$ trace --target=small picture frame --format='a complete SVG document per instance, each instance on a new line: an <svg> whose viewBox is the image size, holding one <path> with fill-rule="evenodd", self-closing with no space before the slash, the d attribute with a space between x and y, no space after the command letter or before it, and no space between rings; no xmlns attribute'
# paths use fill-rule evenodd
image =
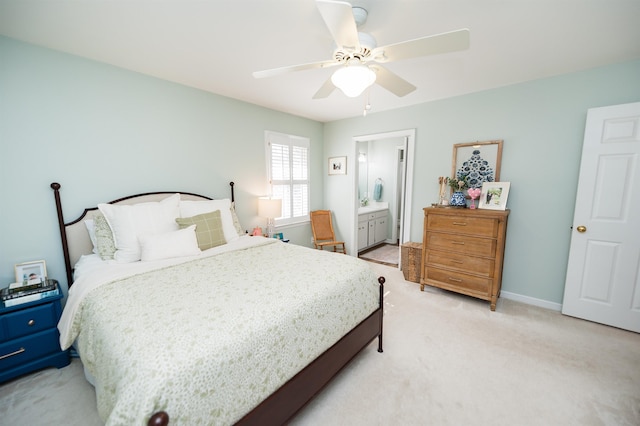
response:
<svg viewBox="0 0 640 426"><path fill-rule="evenodd" d="M501 210L505 210L507 202L510 186L510 182L485 182L482 186L482 191L479 200L479 209Z"/></svg>
<svg viewBox="0 0 640 426"><path fill-rule="evenodd" d="M15 265L15 278L17 283L23 283L26 281L27 284L38 284L44 282L47 276L46 267L46 263L43 259L38 261L27 262Z"/></svg>
<svg viewBox="0 0 640 426"><path fill-rule="evenodd" d="M328 175L346 175L347 163L347 156L341 157L333 157L329 158L329 170Z"/></svg>

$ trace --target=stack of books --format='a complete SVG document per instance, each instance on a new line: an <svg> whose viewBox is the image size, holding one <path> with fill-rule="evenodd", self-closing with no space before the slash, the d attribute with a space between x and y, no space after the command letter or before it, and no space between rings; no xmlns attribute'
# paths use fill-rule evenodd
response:
<svg viewBox="0 0 640 426"><path fill-rule="evenodd" d="M58 284L56 280L47 279L42 282L33 284L27 283L16 283L10 284L8 288L3 288L0 292L0 298L4 304L5 307L8 307L39 300L48 297L59 294Z"/></svg>

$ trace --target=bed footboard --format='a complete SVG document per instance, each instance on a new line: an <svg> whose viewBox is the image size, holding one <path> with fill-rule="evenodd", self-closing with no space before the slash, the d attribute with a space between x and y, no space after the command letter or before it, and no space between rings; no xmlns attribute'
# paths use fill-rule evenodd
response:
<svg viewBox="0 0 640 426"><path fill-rule="evenodd" d="M378 338L378 352L382 352L383 320L384 277L379 277L379 307L369 316L310 364L240 420L236 425L277 425L284 424L290 419L309 402L361 351L374 339ZM169 415L163 411L152 414L148 422L148 426L167 426L169 422Z"/></svg>

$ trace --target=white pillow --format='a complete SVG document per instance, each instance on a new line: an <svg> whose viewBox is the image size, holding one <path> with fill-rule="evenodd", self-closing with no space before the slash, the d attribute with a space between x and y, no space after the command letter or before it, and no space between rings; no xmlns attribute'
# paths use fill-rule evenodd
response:
<svg viewBox="0 0 640 426"><path fill-rule="evenodd" d="M84 221L86 227L92 244L93 250L91 251L95 254L97 254L98 253L97 248L97 242L95 232L95 228L94 221L93 219L89 219Z"/></svg>
<svg viewBox="0 0 640 426"><path fill-rule="evenodd" d="M228 199L221 199L217 200L195 201L184 200L186 201L180 201L180 213L182 218L187 218L215 211L220 209L221 214L221 218L224 236L227 243L237 240L239 236L236 230L231 213L231 201Z"/></svg>
<svg viewBox="0 0 640 426"><path fill-rule="evenodd" d="M168 232L178 230L178 226L175 220L179 215L180 194L174 194L159 202L150 202L128 205L98 204L99 209L105 217L113 233L116 250L114 257L119 263L128 263L140 260L141 256L138 238L141 235L163 234Z"/></svg>
<svg viewBox="0 0 640 426"><path fill-rule="evenodd" d="M141 251L141 261L148 261L187 256L192 256L200 254L201 250L199 249L195 231L197 225L192 225L183 229L162 234L144 235L139 236Z"/></svg>

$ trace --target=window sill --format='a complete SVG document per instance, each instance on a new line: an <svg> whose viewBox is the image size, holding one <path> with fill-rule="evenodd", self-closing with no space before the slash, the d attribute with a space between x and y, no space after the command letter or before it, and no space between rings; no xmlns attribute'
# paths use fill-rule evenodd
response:
<svg viewBox="0 0 640 426"><path fill-rule="evenodd" d="M310 225L310 220L306 219L305 220L298 222L283 224L277 225L279 224L275 224L275 229L277 230L281 230L299 227L302 226Z"/></svg>

